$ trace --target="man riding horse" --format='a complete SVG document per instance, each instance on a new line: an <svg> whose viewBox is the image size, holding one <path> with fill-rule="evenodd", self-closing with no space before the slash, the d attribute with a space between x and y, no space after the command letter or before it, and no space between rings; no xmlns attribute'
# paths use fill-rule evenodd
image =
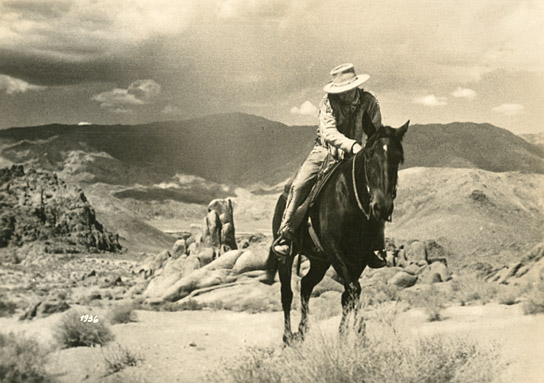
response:
<svg viewBox="0 0 544 383"><path fill-rule="evenodd" d="M353 65L348 63L337 66L331 71L332 81L323 88L327 94L323 97L319 110L319 123L315 145L298 171L292 182L287 203L280 227L279 237L273 246L273 250L282 261L289 255L296 231L301 219L305 212L296 212L305 200L314 185L328 155L331 160L336 162L356 154L363 148L368 137L363 130L363 117L366 113L376 128L380 129L382 125L380 108L377 99L370 93L359 87L371 76L365 74L357 76ZM369 266L375 268L383 267L385 263L383 256L384 250L383 221L373 248L382 256L372 253Z"/></svg>

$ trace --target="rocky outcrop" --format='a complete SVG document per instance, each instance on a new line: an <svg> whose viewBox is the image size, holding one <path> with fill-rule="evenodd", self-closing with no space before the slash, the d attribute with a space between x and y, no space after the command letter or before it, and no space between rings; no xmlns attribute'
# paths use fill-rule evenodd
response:
<svg viewBox="0 0 544 383"><path fill-rule="evenodd" d="M211 201L208 206L208 214L205 220L205 229L203 237L203 243L206 246L228 251L237 249L237 246L235 236L235 229L233 217L233 208L231 199L227 198L228 199L216 199Z"/></svg>
<svg viewBox="0 0 544 383"><path fill-rule="evenodd" d="M40 241L44 243L46 252L53 253L73 253L106 251L115 252L121 249L118 236L110 232L98 221L94 210L82 190L68 185L53 172L31 170L25 171L24 167L15 165L10 168L0 169L0 247L18 246L31 242Z"/></svg>
<svg viewBox="0 0 544 383"><path fill-rule="evenodd" d="M485 273L484 277L485 281L501 284L526 285L538 283L544 280L544 242L537 245L518 262L516 262L498 269L489 270Z"/></svg>

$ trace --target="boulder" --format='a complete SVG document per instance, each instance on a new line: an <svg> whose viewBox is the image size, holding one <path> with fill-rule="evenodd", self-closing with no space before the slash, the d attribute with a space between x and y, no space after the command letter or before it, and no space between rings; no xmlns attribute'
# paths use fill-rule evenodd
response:
<svg viewBox="0 0 544 383"><path fill-rule="evenodd" d="M208 247L203 249L198 253L197 257L200 261L201 265L204 266L210 263L214 260L216 255L216 251L212 248Z"/></svg>
<svg viewBox="0 0 544 383"><path fill-rule="evenodd" d="M274 311L280 311L281 307L280 290L275 286L269 286L256 281L253 283L237 284L232 286L222 287L198 296L187 298L208 306L217 307L235 311L240 311L252 313Z"/></svg>
<svg viewBox="0 0 544 383"><path fill-rule="evenodd" d="M227 270L222 269L212 270L202 268L195 271L187 276L183 277L174 284L168 288L160 298L161 301L167 301L174 302L179 300L190 294L194 290L217 285L221 284L225 282L228 274Z"/></svg>
<svg viewBox="0 0 544 383"><path fill-rule="evenodd" d="M208 206L208 212L214 211L219 218L220 224L220 245L225 247L229 250L233 250L237 249L237 246L235 238L235 229L233 217L233 207L231 199L227 198L228 199L215 199L210 202Z"/></svg>
<svg viewBox="0 0 544 383"><path fill-rule="evenodd" d="M198 250L199 246L199 243L195 242L194 242L190 244L187 249L187 254L189 255L196 254Z"/></svg>
<svg viewBox="0 0 544 383"><path fill-rule="evenodd" d="M264 251L259 251L255 250L248 250L243 253L237 260L235 264L232 269L233 274L238 274L253 270L264 270L265 268L268 254Z"/></svg>
<svg viewBox="0 0 544 383"><path fill-rule="evenodd" d="M173 285L181 279L191 274L196 270L200 268L200 260L195 256L190 256L186 258L170 259L165 265L161 273L159 274L150 281L144 292L144 296L151 298L161 297Z"/></svg>
<svg viewBox="0 0 544 383"><path fill-rule="evenodd" d="M201 261L199 257L195 255L191 255L184 259L183 260L180 269L182 276L185 276L202 267L202 265Z"/></svg>
<svg viewBox="0 0 544 383"><path fill-rule="evenodd" d="M311 295L312 297L316 297L320 296L325 293L331 291L342 292L344 291L344 287L339 283L331 278L327 276L325 276L322 281L319 282L314 288Z"/></svg>
<svg viewBox="0 0 544 383"><path fill-rule="evenodd" d="M205 227L202 238L202 245L205 247L217 248L217 249L221 248L221 223L218 212L210 209L207 215L204 220L204 225Z"/></svg>
<svg viewBox="0 0 544 383"><path fill-rule="evenodd" d="M187 250L186 240L184 239L179 239L173 245L171 253L174 258L178 258L184 256L186 256Z"/></svg>
<svg viewBox="0 0 544 383"><path fill-rule="evenodd" d="M413 263L405 267L403 271L413 275L417 275L421 272L427 267L425 266L418 266L417 264Z"/></svg>
<svg viewBox="0 0 544 383"><path fill-rule="evenodd" d="M388 284L396 286L400 288L405 288L413 286L417 281L418 280L418 276L412 275L403 271L400 271L395 274L392 278L387 281Z"/></svg>
<svg viewBox="0 0 544 383"><path fill-rule="evenodd" d="M424 243L416 240L410 243L406 246L406 257L409 264L414 263L422 265L428 263L428 256L426 247Z"/></svg>
<svg viewBox="0 0 544 383"><path fill-rule="evenodd" d="M237 260L242 254L242 250L231 250L231 251L224 253L221 257L217 258L213 261L203 268L210 270L225 269L232 269Z"/></svg>
<svg viewBox="0 0 544 383"><path fill-rule="evenodd" d="M152 256L145 259L143 263L138 269L138 274L145 279L149 278L157 273L163 267L167 260L171 258L171 255L169 251L166 250L156 255Z"/></svg>
<svg viewBox="0 0 544 383"><path fill-rule="evenodd" d="M451 279L451 275L449 270L446 265L442 262L433 262L422 270L418 283L428 283L428 284L447 281Z"/></svg>

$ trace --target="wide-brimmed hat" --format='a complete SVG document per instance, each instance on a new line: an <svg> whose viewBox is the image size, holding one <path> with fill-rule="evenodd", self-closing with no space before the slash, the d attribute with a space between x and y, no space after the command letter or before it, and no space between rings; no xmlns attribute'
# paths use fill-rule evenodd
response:
<svg viewBox="0 0 544 383"><path fill-rule="evenodd" d="M332 94L342 93L352 89L358 87L370 78L369 74L356 75L354 67L352 63L348 63L337 66L330 73L332 77L332 81L327 84L323 87L323 90L328 93L334 93Z"/></svg>

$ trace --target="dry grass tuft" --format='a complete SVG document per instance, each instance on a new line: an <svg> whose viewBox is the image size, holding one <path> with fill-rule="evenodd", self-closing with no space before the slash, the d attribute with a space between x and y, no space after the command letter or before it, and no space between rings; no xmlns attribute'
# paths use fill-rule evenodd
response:
<svg viewBox="0 0 544 383"><path fill-rule="evenodd" d="M0 333L0 382L7 383L43 383L54 382L53 377L46 373L43 367L47 360L47 350L42 347L36 340L22 336L11 334L5 335Z"/></svg>
<svg viewBox="0 0 544 383"><path fill-rule="evenodd" d="M451 281L452 288L455 298L462 307L471 303L475 303L486 304L493 300L497 295L498 289L497 285L483 281L474 275L468 275L464 276L461 276Z"/></svg>
<svg viewBox="0 0 544 383"><path fill-rule="evenodd" d="M102 355L104 360L106 364L107 371L107 375L113 374L122 370L127 367L132 366L136 366L139 362L143 360L143 357L133 352L126 347L119 345L121 344L116 343L115 345L107 348L102 349Z"/></svg>
<svg viewBox="0 0 544 383"><path fill-rule="evenodd" d="M544 281L534 284L527 294L526 299L523 303L523 310L525 314L531 314L544 313Z"/></svg>
<svg viewBox="0 0 544 383"><path fill-rule="evenodd" d="M432 287L423 291L420 290L416 291L404 291L401 298L408 303L412 307L418 307L423 308L427 315L429 321L439 321L443 319L441 313L444 309L451 298L445 293L435 288Z"/></svg>
<svg viewBox="0 0 544 383"><path fill-rule="evenodd" d="M385 382L406 383L418 382L447 383L461 382L468 383L482 383L492 381L500 371L502 364L497 346L493 344L484 344L459 338L435 335L426 337L416 337L400 334L393 324L401 307L393 307L377 315L378 323L387 325L374 333L361 335L353 330L342 336L336 334L326 334L315 329L305 342L284 349L256 348L241 356L239 363L220 371L215 371L209 379L215 382L278 382L323 383L334 382L343 383L354 382L377 383Z"/></svg>
<svg viewBox="0 0 544 383"><path fill-rule="evenodd" d="M128 323L137 321L137 317L134 311L134 307L131 303L128 303L115 306L111 309L108 316L111 324Z"/></svg>
<svg viewBox="0 0 544 383"><path fill-rule="evenodd" d="M81 321L82 313L77 311L70 311L62 317L56 329L55 334L56 339L60 346L64 348L77 347L91 347L97 345L103 346L114 339L114 336L110 329L103 321L99 321L98 323L86 322Z"/></svg>
<svg viewBox="0 0 544 383"><path fill-rule="evenodd" d="M0 298L0 317L9 316L13 315L17 309L17 305L13 302L9 300L2 298Z"/></svg>

